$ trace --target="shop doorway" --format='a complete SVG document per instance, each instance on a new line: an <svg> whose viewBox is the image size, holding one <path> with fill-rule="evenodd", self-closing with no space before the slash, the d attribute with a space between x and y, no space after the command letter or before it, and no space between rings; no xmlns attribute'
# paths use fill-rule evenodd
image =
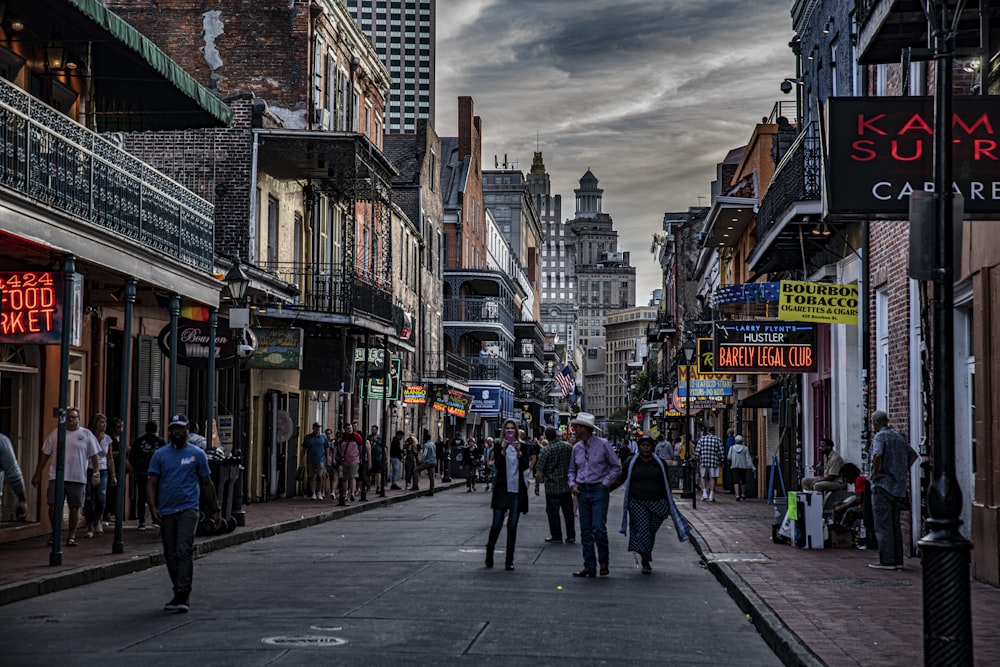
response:
<svg viewBox="0 0 1000 667"><path fill-rule="evenodd" d="M41 440L38 429L39 420L38 349L21 346L0 345L0 432L10 438L16 458L25 480L25 489L28 507L28 522L37 521L38 491L29 483L37 463ZM8 528L13 525L16 498L13 493L5 492L0 510L0 527Z"/></svg>

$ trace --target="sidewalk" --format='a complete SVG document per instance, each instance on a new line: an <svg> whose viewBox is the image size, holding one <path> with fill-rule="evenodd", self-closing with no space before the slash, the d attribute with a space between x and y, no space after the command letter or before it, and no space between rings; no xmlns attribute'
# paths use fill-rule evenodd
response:
<svg viewBox="0 0 1000 667"><path fill-rule="evenodd" d="M880 571L867 568L868 563L878 560L876 552L853 549L806 550L770 542L774 508L763 500L736 502L733 495L717 494L717 503L699 502L695 511L687 500L678 500L682 511L695 527L692 541L710 569L759 630L776 654L788 665L923 665L922 576L920 559L906 558L903 572ZM995 631L995 619L1000 616L1000 589L972 581L970 585L975 663L979 665L1000 665L1000 634Z"/></svg>
<svg viewBox="0 0 1000 667"><path fill-rule="evenodd" d="M47 535L0 545L0 606L33 597L146 569L163 563L159 531L151 528L141 532L137 530L135 521L126 521L123 526L123 554L113 554L114 526L105 527L103 534L87 539L83 528L77 531L77 547L62 547L62 566L49 566L51 547L46 545ZM419 491L386 489L386 498L379 498L372 492L366 502L356 501L343 507L330 500L317 501L303 497L251 504L246 507L246 525L229 534L195 538L196 557L221 549L361 512L369 509L419 497L428 493L426 478ZM465 487L464 478L447 483L436 481L436 490Z"/></svg>

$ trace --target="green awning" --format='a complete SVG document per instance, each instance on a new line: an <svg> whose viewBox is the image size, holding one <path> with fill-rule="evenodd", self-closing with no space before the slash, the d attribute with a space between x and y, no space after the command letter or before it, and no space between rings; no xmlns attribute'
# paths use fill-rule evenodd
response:
<svg viewBox="0 0 1000 667"><path fill-rule="evenodd" d="M231 123L233 111L211 92L199 83L178 64L170 58L156 45L123 19L108 9L97 0L67 0L67 2L88 17L122 44L139 56L148 67L161 75L202 110L206 112L219 124L227 126Z"/></svg>

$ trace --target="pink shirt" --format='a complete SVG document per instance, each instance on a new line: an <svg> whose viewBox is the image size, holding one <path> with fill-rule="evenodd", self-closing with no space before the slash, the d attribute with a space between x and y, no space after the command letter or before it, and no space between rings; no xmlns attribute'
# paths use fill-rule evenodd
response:
<svg viewBox="0 0 1000 667"><path fill-rule="evenodd" d="M353 434L345 435L342 440L338 445L338 453L343 455L345 465L356 465L360 463L360 448L362 441L360 434L356 432L351 433Z"/></svg>

